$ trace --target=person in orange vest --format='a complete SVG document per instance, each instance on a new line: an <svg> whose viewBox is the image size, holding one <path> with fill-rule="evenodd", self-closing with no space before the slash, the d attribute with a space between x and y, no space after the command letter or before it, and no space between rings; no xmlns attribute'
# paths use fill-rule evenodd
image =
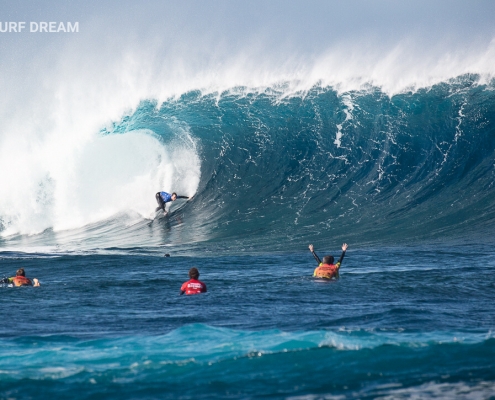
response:
<svg viewBox="0 0 495 400"><path fill-rule="evenodd" d="M187 295L191 295L196 294L208 292L207 291L206 285L202 282L198 280L199 276L199 272L197 268L194 267L189 270L189 274L190 280L184 283L181 287L180 295L186 294Z"/></svg>
<svg viewBox="0 0 495 400"><path fill-rule="evenodd" d="M14 277L8 278L4 278L1 283L9 283L14 285L15 286L33 286L37 287L40 286L38 279L34 278L32 280L25 277L25 272L23 268L21 268L16 271L16 276Z"/></svg>
<svg viewBox="0 0 495 400"><path fill-rule="evenodd" d="M314 247L311 243L309 246L311 252L318 263L318 267L314 271L313 277L323 278L327 279L338 278L339 276L339 270L348 246L345 242L342 246L342 253L337 263L333 265L334 257L330 255L325 256L322 262L319 258L314 251Z"/></svg>

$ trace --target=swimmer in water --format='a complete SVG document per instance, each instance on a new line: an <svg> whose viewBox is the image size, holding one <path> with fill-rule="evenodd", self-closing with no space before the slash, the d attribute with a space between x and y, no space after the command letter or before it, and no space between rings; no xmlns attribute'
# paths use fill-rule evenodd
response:
<svg viewBox="0 0 495 400"><path fill-rule="evenodd" d="M40 286L38 279L34 278L32 280L25 277L25 272L23 268L21 268L16 271L16 276L14 277L9 278L5 278L0 282L3 283L7 283L12 284L17 287L22 286L32 286L36 287Z"/></svg>
<svg viewBox="0 0 495 400"><path fill-rule="evenodd" d="M197 268L194 267L189 270L189 274L190 280L186 282L181 286L180 295L184 294L189 295L198 294L207 292L206 285L202 282L198 280L199 276L199 272Z"/></svg>
<svg viewBox="0 0 495 400"><path fill-rule="evenodd" d="M339 277L339 270L348 246L345 242L342 246L342 253L337 263L333 265L334 257L330 255L325 256L322 262L319 258L314 251L314 246L310 243L309 248L315 259L318 263L318 267L314 271L313 277L328 279L337 278Z"/></svg>

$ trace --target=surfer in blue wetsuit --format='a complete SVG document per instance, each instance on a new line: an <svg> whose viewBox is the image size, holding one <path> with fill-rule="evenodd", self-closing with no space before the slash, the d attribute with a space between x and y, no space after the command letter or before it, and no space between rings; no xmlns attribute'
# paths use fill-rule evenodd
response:
<svg viewBox="0 0 495 400"><path fill-rule="evenodd" d="M163 210L165 214L167 213L165 209L165 205L169 202L174 201L179 198L184 199L189 199L189 197L185 196L179 196L174 192L171 194L161 191L163 192L160 192L156 193L156 199L159 205L159 207L157 207L155 211L159 211L161 209Z"/></svg>

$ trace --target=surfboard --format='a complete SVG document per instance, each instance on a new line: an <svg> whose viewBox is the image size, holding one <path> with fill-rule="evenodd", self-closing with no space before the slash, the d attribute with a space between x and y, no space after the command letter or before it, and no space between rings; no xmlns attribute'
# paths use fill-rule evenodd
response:
<svg viewBox="0 0 495 400"><path fill-rule="evenodd" d="M149 227L155 220L160 220L165 218L169 218L174 216L181 212L186 206L188 202L192 199L192 197L186 201L182 202L178 206L174 207L174 205L171 205L168 211L164 213L162 209L152 212L150 216L150 222L148 223Z"/></svg>
<svg viewBox="0 0 495 400"><path fill-rule="evenodd" d="M313 280L313 282L318 283L330 283L335 282L338 280L334 278L330 279L320 278L314 277Z"/></svg>
<svg viewBox="0 0 495 400"><path fill-rule="evenodd" d="M150 216L150 221L148 224L148 226L152 225L152 223L156 220L158 220L164 218L168 216L168 213L164 213L163 210L160 209L160 210L152 212L152 213Z"/></svg>

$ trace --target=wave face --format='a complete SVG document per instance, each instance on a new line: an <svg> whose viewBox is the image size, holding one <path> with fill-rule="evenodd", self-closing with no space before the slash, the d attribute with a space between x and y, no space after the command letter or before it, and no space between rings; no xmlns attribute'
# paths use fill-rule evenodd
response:
<svg viewBox="0 0 495 400"><path fill-rule="evenodd" d="M138 166L131 171L117 168L111 172L100 169L102 163L94 163L94 175L83 169L73 168L64 179L73 184L61 184L57 179L38 177L37 184L44 188L34 208L56 201L56 205L47 212L57 214L51 227L55 230L23 241L44 245L75 242L91 247L132 246L153 246L178 243L191 245L220 243L228 239L236 248L287 249L287 245L301 240L324 241L330 237L355 243L396 242L437 238L471 237L477 233L492 232L495 215L495 81L481 84L477 75L465 75L431 87L390 96L372 85L359 90L341 93L336 88L316 86L302 93L286 95L289 84L257 90L239 87L221 93L205 94L196 90L163 102L143 101L134 112L102 130L97 140L101 145L80 158L89 164L95 160L109 160L118 155ZM141 218L154 209L154 193L159 190L177 191L187 195L197 194L194 199L169 219L156 221L151 226ZM19 199L2 206L3 234L28 233L34 221ZM75 215L69 211L70 201L60 209L58 190L68 196L82 187L84 193L98 193L88 206L84 195ZM137 216L129 225L129 211L137 212ZM15 244L20 237L12 236L5 241ZM128 143L123 155L119 141ZM79 231L60 232L77 226ZM91 241L97 231L98 245ZM110 209L98 213L103 204Z"/></svg>

